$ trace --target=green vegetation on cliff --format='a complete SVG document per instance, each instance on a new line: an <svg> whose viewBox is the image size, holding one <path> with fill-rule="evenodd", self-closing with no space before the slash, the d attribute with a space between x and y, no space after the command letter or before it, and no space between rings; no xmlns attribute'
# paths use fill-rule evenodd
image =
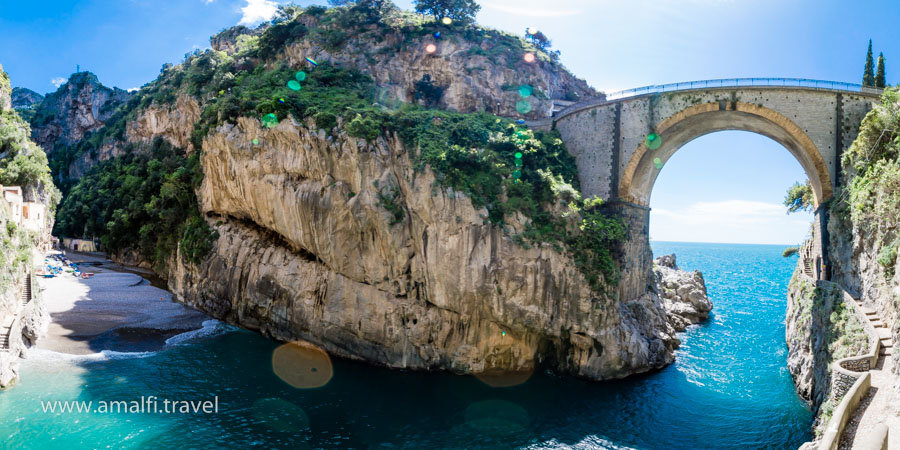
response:
<svg viewBox="0 0 900 450"><path fill-rule="evenodd" d="M197 152L188 156L161 138L157 138L149 149L143 152L131 152L124 156L99 163L71 189L61 207L55 233L64 236L98 236L106 251L114 252L136 250L162 272L180 242L182 255L188 260L195 262L207 254L217 236L199 215L195 190L202 178Z"/></svg>
<svg viewBox="0 0 900 450"><path fill-rule="evenodd" d="M865 353L868 349L868 337L860 320L844 302L843 291L835 284L825 281L816 282L801 275L798 269L789 283L789 303L787 309L788 342L790 350L788 366L813 371L817 374L791 372L795 378L806 378L805 385L813 391L804 393L815 403L821 401L817 415L815 430L817 436L823 433L836 405L840 402L840 398L826 397L830 387L831 363L836 360ZM808 364L801 363L802 358L810 360ZM808 383L811 379L816 380L811 387Z"/></svg>
<svg viewBox="0 0 900 450"><path fill-rule="evenodd" d="M0 185L13 186L21 186L29 201L40 201L45 200L52 214L60 198L60 194L54 185L50 175L47 157L43 150L29 139L30 131L28 123L21 119L14 110L0 111Z"/></svg>
<svg viewBox="0 0 900 450"><path fill-rule="evenodd" d="M302 74L280 57L286 44L305 38L334 49L341 47L343 33L383 34L390 29L408 35L431 34L443 25L392 9L391 18L366 15L358 6L337 8L283 8L279 18L260 32L240 29L224 31L212 39L234 39L235 50L195 52L178 66L164 65L161 75L116 111L105 126L60 155L58 170L68 166L79 154L96 151L102 145L120 145L133 156L101 163L73 188L63 207L65 216L56 231L65 235L100 236L108 251L119 251L135 246L158 265L177 247L177 236L192 250L181 252L195 260L202 259L209 234L201 225L193 194L176 203L190 212L170 217L165 206L171 200L156 181L162 174L143 173L141 165L160 159L167 171L197 172L198 167L184 156L138 156L147 152L140 144L123 144L125 124L136 117L137 112L152 105L170 106L184 93L199 100L202 112L191 137L195 158L205 138L219 126L245 116L260 118L273 113L279 121L290 118L302 124L310 123L334 136L343 133L372 142L384 136L398 135L409 148L416 170L433 169L439 185L468 195L476 208L486 207L491 223L504 227L511 214L520 213L531 220L524 233L513 237L524 246L548 242L571 253L573 260L595 287L617 281L616 249L627 233L624 222L595 199L581 199L574 162L556 132L532 131L507 119L484 113L469 114L385 101L369 74L324 62ZM459 27L459 39L482 40L492 35L502 48L496 57L508 63L534 47L519 38L477 28ZM398 223L405 217L395 192L383 192L379 202ZM142 183L117 182L124 177L144 178ZM300 80L300 90L287 87L287 80ZM522 167L515 166L515 153L522 153ZM409 44L406 39L399 41L397 52ZM163 151L158 142L150 153Z"/></svg>
<svg viewBox="0 0 900 450"><path fill-rule="evenodd" d="M885 270L885 274L892 277L897 260L897 250L900 245L900 224L897 219L900 215L900 98L896 89L889 89L884 92L880 103L863 120L858 137L842 157L843 178L849 181L849 186L839 196L833 208L843 219L849 218L861 231L870 235L881 249L878 260Z"/></svg>

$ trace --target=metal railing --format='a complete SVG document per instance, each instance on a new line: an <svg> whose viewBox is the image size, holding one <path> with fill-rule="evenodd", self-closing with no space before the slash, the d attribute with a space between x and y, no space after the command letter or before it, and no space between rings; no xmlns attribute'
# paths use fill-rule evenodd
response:
<svg viewBox="0 0 900 450"><path fill-rule="evenodd" d="M612 100L648 94L695 89L737 87L764 87L768 86L785 87L798 87L845 91L874 95L880 95L884 89L851 83L797 78L727 78L725 79L718 79L673 83L647 86L624 90L607 94L605 99Z"/></svg>

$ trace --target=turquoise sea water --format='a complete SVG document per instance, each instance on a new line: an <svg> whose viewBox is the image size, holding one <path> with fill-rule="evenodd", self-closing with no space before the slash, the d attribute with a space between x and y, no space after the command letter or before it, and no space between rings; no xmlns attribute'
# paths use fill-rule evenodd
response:
<svg viewBox="0 0 900 450"><path fill-rule="evenodd" d="M512 447L557 448L796 448L810 437L811 413L796 395L787 369L783 324L787 283L796 258L781 258L781 246L653 242L655 254L676 252L680 268L702 270L715 308L708 322L682 334L676 363L660 371L623 380L598 383L536 372L523 386L493 389L473 377L393 371L334 359L332 380L321 389L296 389L280 380L272 371L272 353L278 344L249 332L223 327L157 353L138 355L110 355L73 360L47 353L36 354L23 365L21 383L0 395L0 447L5 448L261 448L377 447L390 448L508 448ZM154 414L42 413L40 400L135 400L150 394L165 399L202 401L218 397L218 414Z"/></svg>

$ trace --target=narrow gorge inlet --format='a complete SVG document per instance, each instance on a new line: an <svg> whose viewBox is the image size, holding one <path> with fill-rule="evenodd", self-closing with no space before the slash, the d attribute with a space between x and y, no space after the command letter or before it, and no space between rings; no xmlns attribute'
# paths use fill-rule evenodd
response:
<svg viewBox="0 0 900 450"><path fill-rule="evenodd" d="M518 387L494 388L471 376L393 371L338 359L333 360L333 378L322 389L297 390L273 374L271 355L279 343L222 324L208 325L204 332L173 341L160 351L64 357L47 351L34 351L22 367L22 382L0 397L2 411L15 411L0 429L14 447L53 448L53 436L75 431L84 444L115 447L153 445L178 447L184 437L218 446L279 448L310 447L466 447L476 442L483 447L563 448L573 446L616 448L762 448L798 446L810 438L811 411L796 394L785 364L786 352L783 321L788 281L796 260L781 258L781 246L698 244L653 242L655 252L676 253L680 267L701 269L715 307L707 321L684 332L675 363L660 371L619 381L593 383L538 371ZM77 423L59 421L66 413L45 414L33 407L34 400L78 399L88 401L131 398L133 392L146 390L164 398L202 399L215 393L224 412L214 416L97 415L72 413ZM669 436L664 443L654 438L657 433Z"/></svg>
<svg viewBox="0 0 900 450"><path fill-rule="evenodd" d="M0 8L0 334L0 448L375 448L900 449L900 216L900 96L887 69L900 8L883 0L858 11L803 1L773 8L725 2L663 3L520 0L162 0L158 3L82 0L42 5L17 2Z"/></svg>

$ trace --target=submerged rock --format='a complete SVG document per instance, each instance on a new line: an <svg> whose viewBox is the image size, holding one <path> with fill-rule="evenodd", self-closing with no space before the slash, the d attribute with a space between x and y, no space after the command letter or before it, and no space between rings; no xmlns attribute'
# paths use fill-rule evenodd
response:
<svg viewBox="0 0 900 450"><path fill-rule="evenodd" d="M677 267L675 254L661 256L656 259L653 269L656 278L659 296L670 322L676 331L683 331L688 325L696 324L706 319L713 306L708 297L702 273L698 271L689 272L681 270Z"/></svg>

